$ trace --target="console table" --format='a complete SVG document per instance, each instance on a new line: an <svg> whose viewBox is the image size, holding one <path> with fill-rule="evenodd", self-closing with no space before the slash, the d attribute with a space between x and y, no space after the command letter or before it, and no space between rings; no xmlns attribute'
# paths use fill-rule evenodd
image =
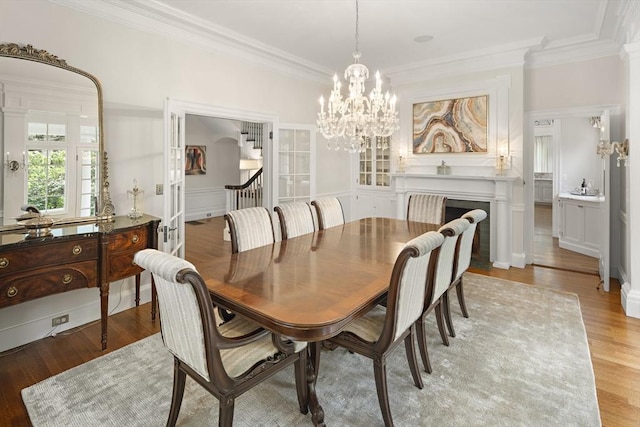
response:
<svg viewBox="0 0 640 427"><path fill-rule="evenodd" d="M98 287L100 291L101 315L101 342L103 351L107 346L108 295L109 283L136 275L136 290L135 303L139 306L141 269L133 263L133 256L137 251L147 248L157 248L157 230L160 219L147 214L136 219L120 216L95 223L54 226L46 233L27 233L25 229L0 232L0 308L55 294L88 287ZM155 289L152 285L152 321L156 314L156 298Z"/></svg>

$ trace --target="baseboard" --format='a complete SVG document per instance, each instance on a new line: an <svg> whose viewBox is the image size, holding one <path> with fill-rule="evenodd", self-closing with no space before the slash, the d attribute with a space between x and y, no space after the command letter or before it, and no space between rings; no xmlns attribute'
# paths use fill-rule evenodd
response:
<svg viewBox="0 0 640 427"><path fill-rule="evenodd" d="M525 268L526 264L526 254L524 253L512 253L511 266L519 268Z"/></svg>
<svg viewBox="0 0 640 427"><path fill-rule="evenodd" d="M95 292L95 297L85 298L79 298L80 304L69 307L60 307L56 309L64 311L48 311L46 300L57 297L61 298L70 297L73 291L36 300L21 304L21 308L25 308L25 304L34 304L38 317L28 316L26 320L15 324L0 328L0 352L24 345L50 336L54 336L70 329L100 320L100 305L99 290L95 288L80 290ZM109 315L114 314L135 306L135 289L133 277L120 282L112 283L110 287L109 300ZM151 301L151 291L150 282L141 284L140 304ZM69 322L52 328L51 319L65 314L69 314ZM97 333L95 339L96 346L100 346L101 338ZM7 322L1 322L4 326Z"/></svg>
<svg viewBox="0 0 640 427"><path fill-rule="evenodd" d="M640 318L640 289L634 289L629 282L624 282L621 288L621 302L626 315L630 317Z"/></svg>

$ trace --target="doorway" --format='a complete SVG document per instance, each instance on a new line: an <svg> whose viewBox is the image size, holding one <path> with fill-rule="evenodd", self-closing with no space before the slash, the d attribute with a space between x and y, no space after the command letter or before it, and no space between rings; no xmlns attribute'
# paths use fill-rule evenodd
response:
<svg viewBox="0 0 640 427"><path fill-rule="evenodd" d="M593 107L558 111L528 113L527 136L528 141L525 145L525 175L533 185L527 186L525 193L525 203L527 207L525 215L526 230L525 234L526 246L530 249L527 258L529 263L547 267L599 275L605 284L604 289L608 291L608 259L609 255L608 242L609 225L608 215L602 215L602 221L595 225L602 230L602 239L599 258L595 258L565 249L560 248L561 218L560 194L566 195L579 185L583 177L589 178L593 175L594 187L599 185L598 177L602 177L603 182L608 182L608 170L601 170L595 152L599 134L591 127L590 117L596 115L606 117L608 122L608 108ZM609 200L608 195L602 207L602 212L608 212ZM584 138L590 132L596 132L593 141ZM608 138L603 132L602 138Z"/></svg>

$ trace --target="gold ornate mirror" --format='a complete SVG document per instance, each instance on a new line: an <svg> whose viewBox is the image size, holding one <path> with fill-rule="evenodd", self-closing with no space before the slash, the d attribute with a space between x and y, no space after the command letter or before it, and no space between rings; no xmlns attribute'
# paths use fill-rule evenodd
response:
<svg viewBox="0 0 640 427"><path fill-rule="evenodd" d="M50 53L32 46L10 43L0 45L0 88L2 92L2 172L2 202L0 212L4 212L4 224L10 224L18 216L23 205L32 205L49 216L71 220L84 220L109 219L115 211L109 194L108 165L104 137L102 88L97 78L91 74L69 65L65 61Z"/></svg>

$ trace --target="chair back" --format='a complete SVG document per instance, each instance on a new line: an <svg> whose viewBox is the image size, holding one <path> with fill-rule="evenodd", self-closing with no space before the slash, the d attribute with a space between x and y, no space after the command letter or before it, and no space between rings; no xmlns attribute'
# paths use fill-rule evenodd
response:
<svg viewBox="0 0 640 427"><path fill-rule="evenodd" d="M394 341L413 325L423 312L428 274L432 252L442 244L445 238L443 234L435 231L429 231L407 242L398 256L393 268L387 300L387 316L382 336L390 338L390 342Z"/></svg>
<svg viewBox="0 0 640 427"><path fill-rule="evenodd" d="M454 281L460 278L465 271L469 268L471 257L474 237L478 223L485 219L487 217L487 213L481 209L475 209L464 214L461 218L469 221L470 225L462 234L460 238L456 267L456 272L454 277Z"/></svg>
<svg viewBox="0 0 640 427"><path fill-rule="evenodd" d="M430 194L416 193L410 195L407 210L407 220L412 221L439 224L443 224L445 220L445 210L447 198L445 196Z"/></svg>
<svg viewBox="0 0 640 427"><path fill-rule="evenodd" d="M318 198L310 203L315 207L318 219L318 225L320 230L341 225L345 223L343 210L340 201L334 197Z"/></svg>
<svg viewBox="0 0 640 427"><path fill-rule="evenodd" d="M187 261L154 249L146 249L136 253L134 257L134 263L148 271L152 274L157 292L160 313L162 338L166 347L175 357L179 359L208 381L211 380L209 373L207 358L207 347L205 343L209 338L210 328L215 328L215 318L208 291L202 280L193 265ZM191 275L190 280L184 280L187 273Z"/></svg>
<svg viewBox="0 0 640 427"><path fill-rule="evenodd" d="M470 225L466 219L458 218L440 227L439 232L444 235L444 240L440 248L432 281L429 287L427 298L430 305L436 302L449 288L453 279L453 270L457 244L459 237Z"/></svg>
<svg viewBox="0 0 640 427"><path fill-rule="evenodd" d="M229 212L224 216L229 225L232 247L232 253L243 252L258 247L275 243L272 219L268 209L264 207L253 207Z"/></svg>
<svg viewBox="0 0 640 427"><path fill-rule="evenodd" d="M315 231L315 227L311 208L307 202L292 202L290 203L285 203L274 208L278 215L280 223L281 235L282 240L296 237L303 234L312 233Z"/></svg>

